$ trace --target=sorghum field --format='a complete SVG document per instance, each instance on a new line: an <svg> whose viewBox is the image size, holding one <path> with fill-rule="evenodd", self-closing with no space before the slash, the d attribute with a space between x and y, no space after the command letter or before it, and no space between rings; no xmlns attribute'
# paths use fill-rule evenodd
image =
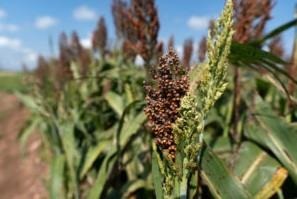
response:
<svg viewBox="0 0 297 199"><path fill-rule="evenodd" d="M291 19L271 27L270 22L274 15L274 7L289 2L278 0L226 0L220 12L207 22L208 31L197 44L191 38L185 39L182 49L175 45L177 35L172 35L166 42L159 37L160 28L171 21L161 21L157 2L153 0L109 0L115 38L110 38L110 20L100 16L91 36L91 45L86 48L76 31L69 33L62 32L57 43L58 52L56 56L39 55L35 67L14 73L0 72L0 199L15 199L47 198L54 199L203 199L290 199L297 198L297 33L292 43L285 43L287 32L296 29L297 20L293 15L294 9L287 11L292 13ZM195 6L204 6L198 2Z"/></svg>

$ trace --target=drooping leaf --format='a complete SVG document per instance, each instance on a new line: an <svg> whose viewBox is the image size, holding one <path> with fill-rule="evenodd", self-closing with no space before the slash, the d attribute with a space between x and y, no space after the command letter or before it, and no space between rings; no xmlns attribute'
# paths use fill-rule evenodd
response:
<svg viewBox="0 0 297 199"><path fill-rule="evenodd" d="M129 120L126 122L125 123L123 127L122 132L120 135L120 146L124 146L132 135L135 134L144 122L146 120L146 116L145 116L144 112L140 112L134 119Z"/></svg>
<svg viewBox="0 0 297 199"><path fill-rule="evenodd" d="M127 185L123 187L121 191L122 195L121 193L123 199L129 199L133 193L142 188L147 188L147 182L144 180L140 179L136 179L136 180L131 181L126 184Z"/></svg>
<svg viewBox="0 0 297 199"><path fill-rule="evenodd" d="M204 180L211 192L214 198L218 198L223 199L227 198L230 199L245 199L252 198L251 195L240 181L226 166L208 146L203 148L201 159L202 172L201 172L203 180Z"/></svg>
<svg viewBox="0 0 297 199"><path fill-rule="evenodd" d="M139 129L141 125L145 120L146 118L142 110L137 116L136 116L131 119L131 116L128 121L127 117L131 109L141 106L144 104L143 101L138 101L138 100L131 103L126 107L122 113L118 126L116 134L116 136L118 147L123 147L127 142L129 137L133 134Z"/></svg>
<svg viewBox="0 0 297 199"><path fill-rule="evenodd" d="M278 159L288 170L290 175L297 185L297 147L296 143L297 137L297 128L284 120L284 119L274 113L267 103L263 102L259 102L253 111L253 113L249 119L247 124L245 127L245 135L250 139L258 143L272 151L273 153Z"/></svg>
<svg viewBox="0 0 297 199"><path fill-rule="evenodd" d="M27 143L27 141L30 136L34 131L37 127L40 121L39 118L35 117L37 118L33 118L27 121L25 125L21 130L18 135L18 138L20 142L22 152L23 151L25 150L25 147Z"/></svg>
<svg viewBox="0 0 297 199"><path fill-rule="evenodd" d="M39 104L38 105L38 100L30 96L20 93L15 93L15 94L21 102L33 112L40 113L42 115L47 115L49 114L45 111L44 107Z"/></svg>
<svg viewBox="0 0 297 199"><path fill-rule="evenodd" d="M105 98L109 104L117 114L120 117L122 114L124 110L124 106L122 97L114 92L111 91L109 92L105 95Z"/></svg>
<svg viewBox="0 0 297 199"><path fill-rule="evenodd" d="M116 158L115 154L116 150L115 147L112 147L109 152L104 159L97 176L93 186L92 187L89 192L87 198L90 199L96 199L100 198L106 182L110 175L113 168L114 163L116 162Z"/></svg>
<svg viewBox="0 0 297 199"><path fill-rule="evenodd" d="M294 19L290 21L281 25L265 35L259 40L252 42L254 44L260 45L264 43L267 40L278 35L287 30L297 25L297 19Z"/></svg>
<svg viewBox="0 0 297 199"><path fill-rule="evenodd" d="M293 77L285 70L281 67L280 66L287 64L286 62L271 53L262 50L249 44L241 44L236 42L232 42L230 56L229 54L229 59L231 63L235 66L249 67L256 70L260 67L266 69L270 72L271 71L283 75L295 83L297 83L297 82L294 77Z"/></svg>
<svg viewBox="0 0 297 199"><path fill-rule="evenodd" d="M89 149L87 152L84 164L83 163L82 169L80 173L80 178L83 178L88 171L92 166L95 161L101 153L105 150L106 150L107 146L107 145L111 143L110 141L100 141L97 145Z"/></svg>
<svg viewBox="0 0 297 199"><path fill-rule="evenodd" d="M238 176L240 180L254 197L263 199L266 198L268 199L272 196L279 190L287 176L287 170L282 167L278 162L264 151L254 144L250 142L244 142L241 146L237 156L238 157L235 163L234 173Z"/></svg>

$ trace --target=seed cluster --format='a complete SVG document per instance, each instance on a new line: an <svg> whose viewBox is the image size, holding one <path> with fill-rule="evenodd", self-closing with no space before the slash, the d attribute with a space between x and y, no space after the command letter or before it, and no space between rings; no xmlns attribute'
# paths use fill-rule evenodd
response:
<svg viewBox="0 0 297 199"><path fill-rule="evenodd" d="M107 41L108 39L107 30L104 17L100 17L99 21L98 21L96 29L93 33L92 42L92 47L94 51L98 51L97 50L101 53L102 58L103 57L106 51Z"/></svg>
<svg viewBox="0 0 297 199"><path fill-rule="evenodd" d="M274 4L274 0L233 0L234 5L235 21L234 26L235 32L234 38L236 42L245 43L253 38L255 39L262 36L267 22L271 17L271 11Z"/></svg>
<svg viewBox="0 0 297 199"><path fill-rule="evenodd" d="M148 67L155 59L156 54L158 54L158 50L160 50L160 45L157 38L158 38L159 27L160 27L157 9L154 0L131 0L129 5L122 0L114 0L112 8L113 12L114 21L116 26L117 35L121 37L124 42L123 48L123 52L129 52L128 55L135 55L139 54L143 58L145 62L145 66ZM136 57L130 57L133 59Z"/></svg>
<svg viewBox="0 0 297 199"><path fill-rule="evenodd" d="M145 112L148 118L149 124L152 130L155 141L158 146L163 152L167 153L169 158L175 160L176 144L174 140L174 136L172 130L172 125L178 117L178 113L180 105L181 100L187 92L189 88L189 84L188 77L184 69L179 63L179 59L174 51L170 50L168 54L160 58L159 65L156 70L153 76L153 79L156 84L154 88L152 85L147 85L145 86L147 93L146 99L147 103L145 110Z"/></svg>
<svg viewBox="0 0 297 199"><path fill-rule="evenodd" d="M188 39L186 40L185 40L183 48L183 62L182 62L184 67L185 67L186 70L189 70L190 68L190 63L192 58L193 50L193 41L192 39Z"/></svg>

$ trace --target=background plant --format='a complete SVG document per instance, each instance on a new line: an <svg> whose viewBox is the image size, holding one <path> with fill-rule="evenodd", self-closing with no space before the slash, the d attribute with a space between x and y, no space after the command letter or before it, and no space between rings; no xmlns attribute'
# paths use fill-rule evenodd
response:
<svg viewBox="0 0 297 199"><path fill-rule="evenodd" d="M32 116L18 137L23 145L34 128L38 128L42 138L45 153L44 157L50 168L47 184L50 198L161 198L165 195L169 197L192 198L247 198L294 197L296 184L296 111L295 72L296 64L295 47L290 61L285 60L281 55L281 42L276 39L280 33L296 25L296 19L284 24L269 33L265 33L265 25L270 16L272 1L234 1L235 6L228 0L222 16L216 23L210 23L209 39L204 39L201 44L199 64L190 58L192 53L190 41L181 61L172 50L166 57L159 59L163 51L162 44L158 39L159 21L155 2L113 0L112 8L118 39L114 48L108 42L108 32L103 18L100 19L93 35L93 49L83 48L76 33L72 33L70 40L65 32L61 34L59 44L59 57L52 58L39 57L38 66L29 79L32 84L32 93L17 95L32 112ZM134 61L137 56L141 56L145 62L143 67L135 66ZM232 41L231 19L233 19L235 33ZM149 123L144 112L146 94L148 101L146 107ZM262 7L265 12L257 13L255 7ZM271 53L261 49L269 45ZM174 49L174 39L172 38L169 46ZM233 8L236 14L232 17ZM143 83L146 79L146 90ZM246 16L240 16L252 12Z"/></svg>

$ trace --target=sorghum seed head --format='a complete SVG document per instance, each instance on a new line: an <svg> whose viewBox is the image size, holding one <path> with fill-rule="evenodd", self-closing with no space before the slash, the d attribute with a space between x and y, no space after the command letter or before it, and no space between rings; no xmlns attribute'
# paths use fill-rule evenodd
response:
<svg viewBox="0 0 297 199"><path fill-rule="evenodd" d="M160 58L159 65L156 69L155 73L153 76L156 86L149 85L145 85L147 95L146 97L147 105L145 109L145 112L148 118L149 124L153 132L153 136L155 137L155 141L161 150L165 150L169 152L168 157L173 160L175 159L176 146L172 130L172 125L178 117L179 109L181 100L183 96L185 96L189 88L188 77L184 68L180 66L179 60L176 54L173 50L170 50L168 54Z"/></svg>

